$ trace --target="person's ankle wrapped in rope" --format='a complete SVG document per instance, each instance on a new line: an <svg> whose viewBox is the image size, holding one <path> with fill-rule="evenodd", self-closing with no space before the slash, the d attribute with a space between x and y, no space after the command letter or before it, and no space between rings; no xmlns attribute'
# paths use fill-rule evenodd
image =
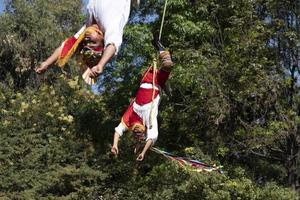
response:
<svg viewBox="0 0 300 200"><path fill-rule="evenodd" d="M174 64L172 61L171 56L169 52L170 51L162 51L159 56L161 64L161 69L165 71L170 72L172 68L172 67Z"/></svg>

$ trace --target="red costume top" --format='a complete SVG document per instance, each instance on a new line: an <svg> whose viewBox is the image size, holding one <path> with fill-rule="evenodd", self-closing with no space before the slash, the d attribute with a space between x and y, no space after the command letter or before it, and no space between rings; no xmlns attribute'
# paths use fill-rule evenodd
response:
<svg viewBox="0 0 300 200"><path fill-rule="evenodd" d="M136 96L135 101L138 105L143 105L152 102L153 86L149 87L142 87L147 84L147 83L152 85L153 83L153 67L149 67L147 71L145 72L141 81L141 83L140 87L137 92ZM156 86L154 98L156 98L159 93L160 93L160 89L161 89L164 87L167 80L169 76L170 72L165 71L161 69L159 70L157 70L154 82L155 86Z"/></svg>
<svg viewBox="0 0 300 200"><path fill-rule="evenodd" d="M141 117L135 112L134 113L133 106L133 102L131 102L131 103L124 114L123 114L122 118L122 122L128 129L133 127L136 124L143 124L143 121Z"/></svg>

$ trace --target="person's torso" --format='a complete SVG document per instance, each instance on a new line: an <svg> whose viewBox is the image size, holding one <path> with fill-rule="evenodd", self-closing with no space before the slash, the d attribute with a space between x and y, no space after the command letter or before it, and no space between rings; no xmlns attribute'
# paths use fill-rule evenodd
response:
<svg viewBox="0 0 300 200"><path fill-rule="evenodd" d="M89 18L87 24L88 25L92 24L94 20L96 21L102 31L105 32L105 31L110 24L116 19L123 20L125 24L127 20L129 15L130 9L130 0L89 0L89 2L87 6L87 11L89 15ZM122 22L119 23L122 24Z"/></svg>

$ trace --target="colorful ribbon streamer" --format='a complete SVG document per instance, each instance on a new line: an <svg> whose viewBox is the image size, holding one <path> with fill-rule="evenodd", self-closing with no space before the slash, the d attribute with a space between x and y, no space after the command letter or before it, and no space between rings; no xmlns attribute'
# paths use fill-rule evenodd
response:
<svg viewBox="0 0 300 200"><path fill-rule="evenodd" d="M154 147L152 147L151 150L159 154L160 154L169 159L176 162L180 167L183 167L191 171L193 171L205 173L210 173L214 171L218 172L218 173L222 174L224 173L221 169L222 166L218 166L214 165L212 166L208 164L203 161L196 160L192 160L187 158L174 156L174 155L170 153L159 149Z"/></svg>

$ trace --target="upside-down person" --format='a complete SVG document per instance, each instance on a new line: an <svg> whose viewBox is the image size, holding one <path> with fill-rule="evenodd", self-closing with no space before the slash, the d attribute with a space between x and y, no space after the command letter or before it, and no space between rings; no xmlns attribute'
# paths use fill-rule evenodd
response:
<svg viewBox="0 0 300 200"><path fill-rule="evenodd" d="M67 39L53 52L51 56L50 56L43 62L41 64L39 68L36 68L36 72L39 74L43 73L47 70L49 66L55 62L61 67L63 67L73 55L76 55L77 61L81 69L82 73L91 67L96 63L98 63L101 58L103 51L104 46L103 35L98 26L95 24L85 28L85 27L79 30L74 36Z"/></svg>
<svg viewBox="0 0 300 200"><path fill-rule="evenodd" d="M132 131L137 142L146 141L145 145L142 150L142 151L138 153L137 160L142 161L147 151L156 141L158 137L158 125L157 120L158 108L160 100L160 94L161 90L165 85L170 73L173 63L171 59L170 53L167 51L160 51L160 63L161 67L158 71L152 66L150 66L144 75L142 79L134 101L130 104L123 116L121 122L115 129L113 141L113 145L111 149L112 153L117 156L119 152L118 147L118 143L120 138L125 131Z"/></svg>
<svg viewBox="0 0 300 200"><path fill-rule="evenodd" d="M116 54L117 54L122 42L123 30L128 20L129 15L130 11L130 6L131 0L120 0L116 1L106 0L89 0L87 7L88 19L86 23L74 37L68 39L59 47L55 50L53 54L36 69L36 73L40 74L46 71L50 65L57 61L57 64L62 68L77 49L78 45L75 45L78 38L86 38L81 34L85 34L86 29L90 27L97 26L103 38L104 45L101 52L102 56L91 66L88 66L91 68L88 75L92 78L96 78L103 70L106 63ZM137 4L140 2L137 0L132 0Z"/></svg>

